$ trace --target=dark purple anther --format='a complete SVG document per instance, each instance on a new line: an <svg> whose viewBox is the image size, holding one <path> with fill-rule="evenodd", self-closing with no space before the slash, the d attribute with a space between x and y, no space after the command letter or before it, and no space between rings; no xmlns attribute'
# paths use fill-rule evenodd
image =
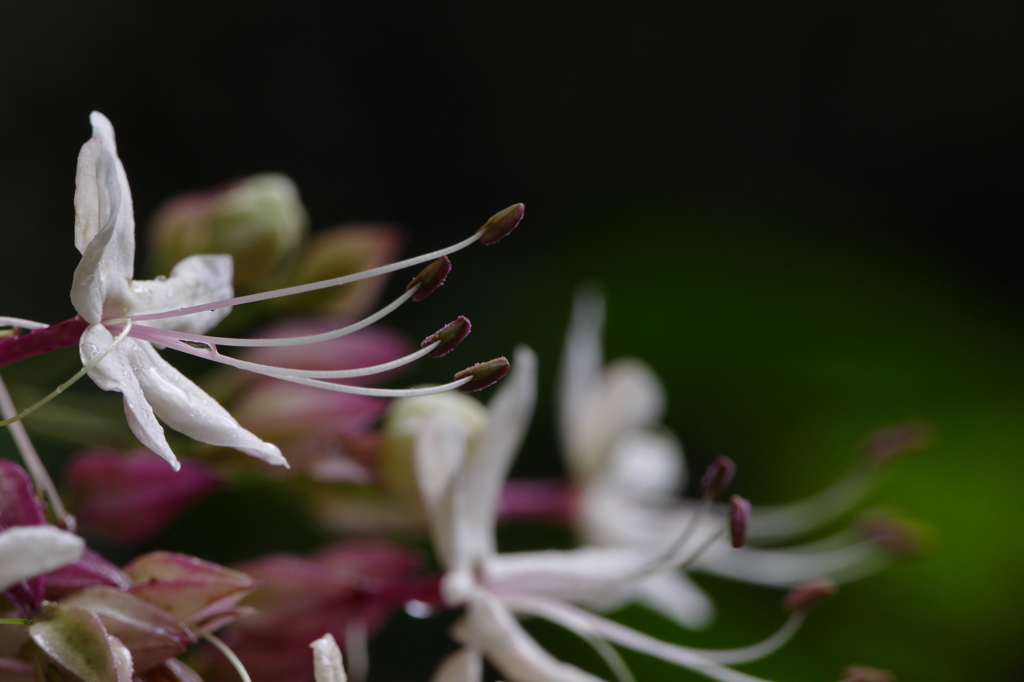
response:
<svg viewBox="0 0 1024 682"><path fill-rule="evenodd" d="M793 613L806 611L826 599L835 595L837 591L837 585L832 579L825 577L805 582L792 589L784 598L783 605L786 610Z"/></svg>
<svg viewBox="0 0 1024 682"><path fill-rule="evenodd" d="M737 548L744 546L751 513L751 504L748 500L737 495L733 495L730 500L729 519L729 523L732 547Z"/></svg>
<svg viewBox="0 0 1024 682"><path fill-rule="evenodd" d="M469 335L472 325L466 316L459 316L458 318L433 334L424 339L421 343L421 349L439 341L438 346L428 354L431 358L439 358L449 353L463 341Z"/></svg>
<svg viewBox="0 0 1024 682"><path fill-rule="evenodd" d="M510 370L510 363L504 356L488 361L476 364L455 374L454 379L457 381L467 377L472 377L470 381L458 388L460 392L467 393L481 390L490 386L506 376Z"/></svg>
<svg viewBox="0 0 1024 682"><path fill-rule="evenodd" d="M712 499L716 497L731 484L736 472L736 466L731 458L724 456L719 456L707 468L701 480L701 496L706 499Z"/></svg>
<svg viewBox="0 0 1024 682"><path fill-rule="evenodd" d="M453 267L447 256L442 256L429 264L407 284L406 290L412 289L415 285L420 285L412 297L412 301L420 301L424 299L442 285Z"/></svg>
<svg viewBox="0 0 1024 682"><path fill-rule="evenodd" d="M485 245L491 245L502 239L515 229L525 214L525 206L520 202L494 214L477 232L481 235L478 240Z"/></svg>

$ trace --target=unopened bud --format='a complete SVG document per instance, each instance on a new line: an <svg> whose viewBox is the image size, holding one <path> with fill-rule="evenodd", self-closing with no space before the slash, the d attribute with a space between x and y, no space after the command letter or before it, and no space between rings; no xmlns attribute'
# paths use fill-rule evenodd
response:
<svg viewBox="0 0 1024 682"><path fill-rule="evenodd" d="M700 488L701 496L707 499L713 499L731 484L736 472L736 466L733 460L726 456L718 456L707 468L701 480Z"/></svg>
<svg viewBox="0 0 1024 682"><path fill-rule="evenodd" d="M860 534L865 540L881 547L886 550L897 554L911 556L921 556L925 551L927 544L924 532L920 525L907 518L883 511L874 511L864 515L858 520L857 527Z"/></svg>
<svg viewBox="0 0 1024 682"><path fill-rule="evenodd" d="M477 231L480 235L479 242L485 245L491 245L502 239L514 230L524 216L525 210L524 204L518 203L495 214L481 227Z"/></svg>
<svg viewBox="0 0 1024 682"><path fill-rule="evenodd" d="M897 682L897 678L889 671L873 667L857 665L853 665L845 668L842 673L843 677L841 682Z"/></svg>
<svg viewBox="0 0 1024 682"><path fill-rule="evenodd" d="M428 354L431 358L439 358L449 353L467 337L471 330L471 322L464 316L459 316L458 318L433 334L424 339L421 343L421 349L437 342L440 344Z"/></svg>
<svg viewBox="0 0 1024 682"><path fill-rule="evenodd" d="M729 524L732 547L737 548L744 546L751 513L751 505L750 501L738 495L733 495L730 500L729 519Z"/></svg>
<svg viewBox="0 0 1024 682"><path fill-rule="evenodd" d="M931 439L931 427L924 421L913 421L884 427L873 432L863 442L861 448L862 456L872 464L881 464L909 451L919 450L929 446Z"/></svg>
<svg viewBox="0 0 1024 682"><path fill-rule="evenodd" d="M819 603L835 595L837 591L837 584L831 578L818 578L801 584L791 590L784 599L783 606L788 612L805 612Z"/></svg>
<svg viewBox="0 0 1024 682"><path fill-rule="evenodd" d="M478 391L488 387L506 376L510 370L510 363L504 356L488 361L476 364L455 374L453 379L457 381L467 377L472 377L470 381L459 387L458 391L466 393Z"/></svg>
<svg viewBox="0 0 1024 682"><path fill-rule="evenodd" d="M424 299L442 285L452 268L451 263L447 256L442 256L429 264L412 279L405 289L408 290L419 284L417 291L413 295L411 299L418 302Z"/></svg>
<svg viewBox="0 0 1024 682"><path fill-rule="evenodd" d="M288 177L278 174L260 174L240 180L210 191L190 193L171 200L158 210L149 226L154 270L166 274L173 265L188 256L198 254L231 254L234 259L234 281L236 288L244 291L266 284L267 279L277 276L281 268L293 258L308 233L308 220L295 184Z"/></svg>

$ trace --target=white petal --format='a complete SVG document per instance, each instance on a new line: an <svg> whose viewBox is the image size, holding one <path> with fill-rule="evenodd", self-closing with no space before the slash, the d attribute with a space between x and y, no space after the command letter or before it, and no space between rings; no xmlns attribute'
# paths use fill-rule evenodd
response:
<svg viewBox="0 0 1024 682"><path fill-rule="evenodd" d="M134 342L127 347L132 367L147 400L158 417L174 429L198 441L217 446L230 447L274 465L287 465L286 461L277 447L260 439L245 429L215 400L163 359L151 344L133 339L125 339Z"/></svg>
<svg viewBox="0 0 1024 682"><path fill-rule="evenodd" d="M40 525L38 526L16 526L0 532L0 593L26 579L51 571L79 559L84 549L84 541L78 536L51 526Z"/></svg>
<svg viewBox="0 0 1024 682"><path fill-rule="evenodd" d="M465 506L465 496L457 486L466 457L468 431L465 423L447 414L438 414L421 420L413 451L417 482L430 525L435 550L443 565L450 570L470 570L475 557L470 545L469 519L461 508Z"/></svg>
<svg viewBox="0 0 1024 682"><path fill-rule="evenodd" d="M636 430L625 434L612 446L607 463L597 484L612 488L621 494L646 503L666 503L673 499L680 489L684 473L684 461L680 444L673 434Z"/></svg>
<svg viewBox="0 0 1024 682"><path fill-rule="evenodd" d="M84 256L75 272L71 295L75 308L87 321L95 323L103 319L105 311L108 317L120 315L115 302L123 300L134 269L134 221L131 195L124 169L117 156L112 125L103 115L95 111L91 117L94 137L84 145L79 156L76 178L75 211L75 245Z"/></svg>
<svg viewBox="0 0 1024 682"><path fill-rule="evenodd" d="M584 547L568 550L551 550L503 553L489 557L484 565L484 583L499 591L545 595L565 600L592 603L609 600L618 600L633 587L631 577L649 561L649 553L628 548L611 548Z"/></svg>
<svg viewBox="0 0 1024 682"><path fill-rule="evenodd" d="M233 298L233 261L230 255L196 255L184 259L175 265L167 278L154 280L133 280L130 285L126 316L152 312L160 312ZM148 321L147 325L201 334L213 328L231 312L230 306L179 317Z"/></svg>
<svg viewBox="0 0 1024 682"><path fill-rule="evenodd" d="M90 377L102 390L122 392L125 412L129 427L142 444L165 460L176 470L181 466L167 442L163 427L159 424L139 382L132 364L132 346L146 343L126 337L119 346L89 371ZM89 363L113 343L113 336L104 326L96 324L90 327L83 334L80 341L80 355L84 366Z"/></svg>
<svg viewBox="0 0 1024 682"><path fill-rule="evenodd" d="M610 448L626 433L649 426L660 418L665 409L665 393L660 381L652 370L638 359L619 359L610 364L604 374L603 379L587 396L577 421L574 438L566 453L572 473L583 483L591 480L602 472Z"/></svg>
<svg viewBox="0 0 1024 682"><path fill-rule="evenodd" d="M482 680L483 669L481 657L477 651L464 647L449 655L443 660L431 678L431 682L478 682Z"/></svg>
<svg viewBox="0 0 1024 682"><path fill-rule="evenodd" d="M132 682L134 678L134 664L130 650L123 643L120 639L111 635L107 635L108 642L109 644L117 678L116 682Z"/></svg>
<svg viewBox="0 0 1024 682"><path fill-rule="evenodd" d="M347 678L343 665L341 651L332 635L329 633L309 644L313 650L314 672L315 682L346 682Z"/></svg>
<svg viewBox="0 0 1024 682"><path fill-rule="evenodd" d="M559 381L559 419L564 452L569 453L577 450L576 443L580 437L580 423L586 406L601 380L603 358L602 337L604 321L604 299L600 293L591 289L581 289L574 298L570 324L566 339L561 363Z"/></svg>
<svg viewBox="0 0 1024 682"><path fill-rule="evenodd" d="M488 406L491 412L490 421L465 469L461 486L467 498L466 512L471 523L472 545L478 548L481 556L495 552L495 528L500 495L513 460L524 438L531 419L536 397L537 364L535 355L529 347L521 346L516 349L510 375L505 380Z"/></svg>
<svg viewBox="0 0 1024 682"><path fill-rule="evenodd" d="M574 666L557 660L539 645L519 624L515 618L497 599L486 593L478 593L470 603L465 616L453 629L453 635L458 640L482 651L509 682L601 682L601 679Z"/></svg>
<svg viewBox="0 0 1024 682"><path fill-rule="evenodd" d="M637 601L658 612L681 625L693 629L702 629L708 626L715 616L714 604L704 591L682 572L669 572L644 579L635 586Z"/></svg>

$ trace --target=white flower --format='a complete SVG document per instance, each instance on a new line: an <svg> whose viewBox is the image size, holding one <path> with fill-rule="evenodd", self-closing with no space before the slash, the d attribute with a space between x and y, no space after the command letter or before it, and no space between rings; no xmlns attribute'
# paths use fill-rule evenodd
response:
<svg viewBox="0 0 1024 682"><path fill-rule="evenodd" d="M454 636L466 646L455 658L446 660L445 668L472 669L482 655L488 657L510 682L593 682L601 678L550 656L519 624L515 614L539 616L574 631L592 643L613 669L623 665L610 643L638 650L698 671L711 678L731 682L758 680L722 665L753 660L773 651L792 635L803 616L795 614L775 635L752 647L726 651L706 651L691 649L654 639L570 604L605 601L610 595L635 593L635 584L654 572L673 571L676 561L665 562L659 552L646 549L585 547L574 550L500 553L496 549L495 528L499 498L506 476L533 414L536 388L536 360L531 350L521 347L516 353L512 375L489 404L490 418L486 428L474 439L473 426L444 411L422 421L415 449L415 464L436 553L445 570L440 593L447 606L465 608L465 617L454 627Z"/></svg>
<svg viewBox="0 0 1024 682"><path fill-rule="evenodd" d="M56 569L77 560L85 549L84 541L75 534L48 525L33 525L31 526L16 526L0 532L0 593L25 580Z"/></svg>
<svg viewBox="0 0 1024 682"><path fill-rule="evenodd" d="M125 171L118 157L112 124L100 112L92 113L93 138L84 145L79 156L75 200L75 243L83 258L75 272L71 297L78 314L91 325L81 336L80 349L83 364L91 363L114 342L114 336L103 323L145 314L232 298L232 264L230 256L191 256L177 264L166 279L133 280L135 241L132 201ZM273 464L286 464L278 448L242 428L221 405L162 358L149 341L126 337L88 372L98 387L123 393L127 421L138 440L177 468L177 460L168 443L158 417L175 429L199 441L234 448ZM230 311L229 307L156 321L150 325L186 332L203 333L215 325Z"/></svg>
<svg viewBox="0 0 1024 682"><path fill-rule="evenodd" d="M676 498L685 484L686 472L682 449L677 439L660 424L665 408L665 391L654 372L638 359L621 359L604 366L601 338L605 304L597 293L583 290L577 297L563 355L559 392L559 423L565 461L579 490L578 529L583 541L604 547L656 549L672 541L680 528L694 522L700 530L694 534L709 536L724 523L726 508ZM848 580L879 569L885 562L884 554L869 542L839 537L827 542L784 549L731 548L726 538L714 542L693 562L692 569L757 584L790 587L822 575ZM747 536L754 542L782 542L820 527L852 507L867 489L868 471L859 470L807 502L772 508L755 508ZM636 584L631 597L689 627L705 626L714 614L713 604L703 591L680 571L655 575ZM622 605L610 599L608 607Z"/></svg>

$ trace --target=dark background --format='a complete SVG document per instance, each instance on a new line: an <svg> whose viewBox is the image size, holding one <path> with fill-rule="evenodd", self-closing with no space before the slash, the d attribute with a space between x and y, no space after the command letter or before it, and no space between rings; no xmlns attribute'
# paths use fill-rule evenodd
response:
<svg viewBox="0 0 1024 682"><path fill-rule="evenodd" d="M781 681L832 679L851 660L895 668L904 680L1020 680L1024 593L1020 580L1024 415L1019 207L1024 169L1024 6L1010 2L595 2L505 4L162 2L7 2L0 6L0 183L3 313L53 321L72 314L67 292L77 257L71 238L75 159L94 108L112 118L141 223L169 195L269 169L296 179L316 227L365 218L406 225L413 251L434 248L468 233L497 209L521 200L529 207L522 229L498 247L460 255L444 297L395 321L415 335L463 311L477 326L456 364L508 352L520 340L536 346L542 359L541 433L522 462L524 472L549 470L552 378L573 289L580 280L599 281L609 295L609 352L642 356L664 376L672 404L667 422L681 434L695 469L725 451L740 463L739 489L756 501L776 502L811 494L851 465L859 438L876 426L915 417L936 424L933 450L897 466L874 501L900 506L935 529L932 555L850 588L780 655L750 670ZM702 641L739 645L771 629L777 594L745 589L723 592L722 620ZM660 674L637 664L641 680Z"/></svg>

